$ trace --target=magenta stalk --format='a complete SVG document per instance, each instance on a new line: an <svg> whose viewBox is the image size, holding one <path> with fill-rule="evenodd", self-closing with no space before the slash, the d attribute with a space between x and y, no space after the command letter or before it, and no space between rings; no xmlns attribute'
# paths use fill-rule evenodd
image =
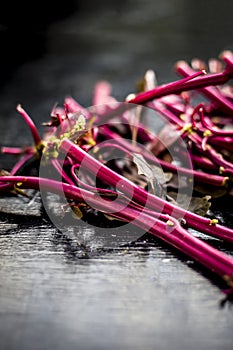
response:
<svg viewBox="0 0 233 350"><path fill-rule="evenodd" d="M227 70L223 72L214 74L210 74L190 80L191 81L182 79L172 83L157 87L151 90L144 92L140 93L134 98L128 101L129 103L138 104L144 104L156 98L159 98L171 94L178 94L184 91L186 91L203 88L212 85L220 85L225 83L233 77L233 68L231 71ZM231 106L229 112L233 113Z"/></svg>
<svg viewBox="0 0 233 350"><path fill-rule="evenodd" d="M201 92L205 94L208 98L214 102L215 102L226 112L232 114L233 110L233 105L227 98L223 96L217 88L218 87L210 86L205 86L200 88ZM190 68L186 62L181 61L177 63L176 67L176 71L184 77L192 76L193 75L195 71L191 68ZM219 84L207 84L210 85L221 85ZM216 74L211 74L213 75L209 75L209 76L213 76ZM222 73L217 73L220 74Z"/></svg>
<svg viewBox="0 0 233 350"><path fill-rule="evenodd" d="M199 152L204 154L204 156L207 156L215 165L219 167L223 167L225 176L226 175L230 175L232 178L233 174L233 164L223 158L221 154L216 151L213 147L208 145L209 146L204 149L202 147L203 141L201 136L196 132L193 130L191 130L191 133L186 132L186 133L189 138L193 143L193 145ZM172 119L172 113L166 109L160 108L156 106L156 109L170 121L173 122ZM182 130L185 126L185 124L180 120L178 125L181 129Z"/></svg>
<svg viewBox="0 0 233 350"><path fill-rule="evenodd" d="M97 174L101 180L114 187L118 184L120 191L131 198L135 202L142 206L146 205L150 209L170 215L174 216L176 218L184 218L189 226L197 230L221 239L233 242L233 231L229 228L216 224L213 225L212 220L184 210L149 193L133 183L129 180L113 171L67 139L64 139L60 146L61 151L68 155L76 162L80 163L82 167L92 173Z"/></svg>
<svg viewBox="0 0 233 350"><path fill-rule="evenodd" d="M25 151L21 148L17 147L7 147L3 146L5 147L1 147L0 153L5 154L14 155L18 156L16 155L20 155Z"/></svg>
<svg viewBox="0 0 233 350"><path fill-rule="evenodd" d="M34 141L35 145L38 146L40 144L41 140L40 136L39 135L38 131L35 125L32 120L26 112L21 106L22 105L18 105L17 108L17 110L21 115L29 127L31 131Z"/></svg>
<svg viewBox="0 0 233 350"><path fill-rule="evenodd" d="M168 218L167 222L163 222L156 217L153 217L134 208L127 206L122 210L122 205L119 203L114 203L114 211L112 215L124 220L128 222L132 222L144 230L148 230L150 233L166 242L195 260L223 278L226 283L231 287L233 287L233 259L192 235L183 228L180 225L176 220ZM54 192L58 194L64 194L68 198L75 201L82 202L86 200L96 209L109 214L109 208L111 209L112 203L107 200L100 201L98 196L93 193L69 184L63 183L49 179L32 177L10 176L0 177L0 181L5 182L21 183L21 188L29 188L45 190L49 192Z"/></svg>
<svg viewBox="0 0 233 350"><path fill-rule="evenodd" d="M102 145L97 145L97 148L100 149L104 147L113 147L118 148L123 151L129 155L132 155L132 153L139 153L143 155L146 160L154 164L158 164L165 170L174 173L179 173L194 179L195 181L212 185L213 186L221 186L219 187L225 186L230 178L222 176L219 175L209 174L191 169L189 169L182 167L178 167L172 164L160 159L149 153L145 152L141 149L134 146L127 141L118 136L118 135L110 130L108 130L108 135L115 141L120 144L113 144L106 142Z"/></svg>

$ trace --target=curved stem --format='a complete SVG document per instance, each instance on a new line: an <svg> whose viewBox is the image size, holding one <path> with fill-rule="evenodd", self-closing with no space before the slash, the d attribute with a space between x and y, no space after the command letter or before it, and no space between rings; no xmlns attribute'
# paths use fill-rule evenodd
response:
<svg viewBox="0 0 233 350"><path fill-rule="evenodd" d="M176 218L184 218L189 226L195 229L219 238L233 242L233 231L229 228L216 224L213 225L211 220L193 213L187 211L149 193L124 177L118 174L91 156L90 155L67 139L64 139L59 148L75 161L80 162L82 167L88 171L97 175L101 180L114 187L118 184L119 189L127 196L128 196L134 201L153 210L174 216Z"/></svg>
<svg viewBox="0 0 233 350"><path fill-rule="evenodd" d="M26 112L21 106L22 105L18 105L17 108L17 110L21 115L29 127L31 131L34 141L35 145L38 146L40 144L41 140L40 136L39 135L38 131L35 125L32 120Z"/></svg>
<svg viewBox="0 0 233 350"><path fill-rule="evenodd" d="M186 168L177 166L171 163L169 163L157 157L150 153L146 152L142 149L131 144L126 140L120 137L115 133L108 129L108 136L116 142L113 144L109 142L105 142L101 145L97 145L98 149L106 147L114 147L119 149L126 153L130 156L134 153L138 153L142 154L145 159L153 164L158 164L166 171L171 172L175 174L177 173L182 174L189 177L195 181L212 185L213 186L219 186L221 187L226 185L229 179L230 178L218 175L209 174L191 169Z"/></svg>
<svg viewBox="0 0 233 350"><path fill-rule="evenodd" d="M196 237L192 236L189 232L182 228L178 222L172 218L170 224L168 216L168 221L164 222L153 216L142 212L138 209L127 206L122 211L122 207L120 204L114 203L114 209L112 215L128 222L132 222L144 230L148 230L153 235L163 240L192 258L220 276L227 282L229 286L233 287L233 259L230 257L207 244ZM90 192L65 183L58 182L50 179L30 177L20 177L0 177L0 181L17 182L21 182L23 188L33 188L38 190L41 189L59 194L65 194L67 198L78 201L82 201L88 198L88 202L92 204L93 208L109 214L109 204L111 207L111 202L105 201L99 201L98 196Z"/></svg>

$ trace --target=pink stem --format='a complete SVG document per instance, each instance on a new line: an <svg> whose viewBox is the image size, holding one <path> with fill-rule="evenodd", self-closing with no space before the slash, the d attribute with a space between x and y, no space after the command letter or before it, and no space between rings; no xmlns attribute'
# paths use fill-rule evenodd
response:
<svg viewBox="0 0 233 350"><path fill-rule="evenodd" d="M200 155L192 154L191 153L191 158L196 167L199 167L203 169L209 169L207 170L217 171L218 169L218 167L207 158Z"/></svg>
<svg viewBox="0 0 233 350"><path fill-rule="evenodd" d="M22 105L18 105L17 108L17 110L21 115L22 116L29 127L31 131L34 141L36 146L40 144L41 140L37 129L31 118L29 116L21 106Z"/></svg>
<svg viewBox="0 0 233 350"><path fill-rule="evenodd" d="M203 86L201 90L206 96L214 102L218 102L216 103L226 112L232 114L233 110L233 104L225 97L220 92L217 87L209 86ZM186 62L181 61L177 63L176 68L177 72L181 74L182 76L186 77L191 76L193 75L195 71L191 68L190 68ZM210 85L221 85L219 84L207 84ZM217 73L217 74L221 74L222 73ZM213 76L216 74L211 75Z"/></svg>
<svg viewBox="0 0 233 350"><path fill-rule="evenodd" d="M24 165L28 160L34 157L34 154L26 154L15 164L10 173L11 175L15 175ZM3 191L9 191L12 187L12 185L10 184L0 184L0 190Z"/></svg>
<svg viewBox="0 0 233 350"><path fill-rule="evenodd" d="M91 156L90 155L67 139L64 139L61 144L60 149L71 157L76 162L80 162L82 167L92 173L97 173L99 178L110 185L114 187L118 184L119 187L122 192L140 205L145 205L149 208L175 217L176 218L184 218L189 226L210 235L233 242L233 231L229 228L216 224L212 226L211 220L185 210L165 201L164 200L149 193L129 180L115 172Z"/></svg>
<svg viewBox="0 0 233 350"><path fill-rule="evenodd" d="M1 153L4 154L16 155L20 155L25 151L22 148L16 147L2 147L1 149Z"/></svg>
<svg viewBox="0 0 233 350"><path fill-rule="evenodd" d="M189 169L182 167L178 167L172 164L162 160L147 152L144 152L141 148L137 148L125 140L120 137L115 133L108 129L108 135L115 141L119 143L119 145L110 143L111 142L105 142L104 144L96 145L99 149L107 147L114 147L119 149L131 156L133 151L133 153L139 153L143 155L146 160L154 164L158 164L165 170L176 174L177 172L184 175L194 179L195 181L204 183L209 184L213 186L225 186L230 178L217 175L209 174L191 169Z"/></svg>
<svg viewBox="0 0 233 350"><path fill-rule="evenodd" d="M163 240L208 268L220 276L232 287L233 285L233 259L197 238L193 236L187 231L181 227L179 223L172 218L168 217L168 221L171 221L172 225L162 221L157 218L151 216L131 207L125 207L122 211L122 207L119 203L114 203L114 213L112 215L129 222L133 221L134 224L145 230L145 229L157 237ZM109 206L111 206L111 202L99 200L98 196L90 192L65 183L58 182L50 179L30 177L11 177L5 176L7 177L0 177L0 181L13 182L15 183L20 182L23 188L29 188L40 189L54 192L60 194L65 194L70 199L83 202L84 198L88 199L88 202L96 209L109 214Z"/></svg>
<svg viewBox="0 0 233 350"><path fill-rule="evenodd" d="M233 131L227 130L222 130L218 128L211 126L210 123L208 123L205 116L204 115L204 109L202 108L199 109L199 114L202 125L212 133L216 136L229 137L233 137ZM214 125L213 122L212 124Z"/></svg>
<svg viewBox="0 0 233 350"><path fill-rule="evenodd" d="M65 181L71 185L74 185L74 183L68 176L63 169L61 165L57 159L52 159L51 162L53 166L61 176L61 178L65 180Z"/></svg>
<svg viewBox="0 0 233 350"><path fill-rule="evenodd" d="M211 85L218 85L226 83L230 79L232 78L232 73L227 72L223 72L209 75L207 75L193 79L190 77L192 80L189 79L185 80L182 79L178 81L172 83L157 87L153 89L139 94L134 98L128 101L129 103L140 104L144 104L156 98L159 98L171 94L178 94L183 91L187 91L191 90L198 89ZM231 114L233 109L230 108Z"/></svg>

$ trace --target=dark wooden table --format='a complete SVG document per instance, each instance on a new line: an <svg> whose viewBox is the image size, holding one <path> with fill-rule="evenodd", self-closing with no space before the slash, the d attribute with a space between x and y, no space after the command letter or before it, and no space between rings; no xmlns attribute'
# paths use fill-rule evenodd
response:
<svg viewBox="0 0 233 350"><path fill-rule="evenodd" d="M28 204L27 198L0 198L0 349L24 350L65 349L95 350L138 349L179 350L194 349L207 350L232 349L233 337L233 313L231 302L221 303L224 298L221 282L194 262L158 241L143 242L125 247L118 246L115 242L117 234L129 238L134 235L133 228L123 228L105 230L104 235L94 226L80 223L75 235L60 233L41 211L40 197L36 197ZM15 110L16 103L21 103L43 133L41 123L48 120L51 107L57 102L62 104L64 97L70 94L86 107L92 104L91 98L94 84L101 79L109 80L113 86L113 94L120 100L134 90L137 81L150 67L157 72L159 83L175 79L172 67L178 58L188 60L196 56L205 59L216 56L225 48L233 48L233 30L232 23L233 3L225 0L208 2L198 0L190 2L179 0L165 1L129 1L80 2L77 12L48 26L42 51L39 56L15 67L12 75L1 85L0 104L0 145L23 145L31 142L31 135ZM233 247L208 239L209 243L232 255ZM1 167L10 168L13 162L11 157L1 158ZM227 211L227 224L232 224L232 212ZM224 218L225 212L220 207L217 214ZM80 240L87 245L79 246ZM20 55L19 49L14 55Z"/></svg>

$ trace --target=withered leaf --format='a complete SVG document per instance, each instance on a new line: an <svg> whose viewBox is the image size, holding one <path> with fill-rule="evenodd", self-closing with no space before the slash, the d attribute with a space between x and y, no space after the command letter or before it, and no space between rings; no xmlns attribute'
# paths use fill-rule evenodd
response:
<svg viewBox="0 0 233 350"><path fill-rule="evenodd" d="M179 193L179 197L177 202L177 193L175 192L168 192L169 196L176 200L176 205L183 208L188 210L201 216L205 216L209 209L211 205L210 199L213 198L209 195L207 195L203 197L194 197L190 198L187 194L183 194ZM189 207L187 209L187 203L189 203Z"/></svg>
<svg viewBox="0 0 233 350"><path fill-rule="evenodd" d="M138 170L138 174L140 175L144 175L147 179L150 185L152 193L160 197L165 199L166 198L166 194L162 185L163 185L169 181L170 181L173 175L170 173L164 173L164 172L161 167L153 165L150 165L141 154L138 154L134 153L133 156L133 161L136 165Z"/></svg>

